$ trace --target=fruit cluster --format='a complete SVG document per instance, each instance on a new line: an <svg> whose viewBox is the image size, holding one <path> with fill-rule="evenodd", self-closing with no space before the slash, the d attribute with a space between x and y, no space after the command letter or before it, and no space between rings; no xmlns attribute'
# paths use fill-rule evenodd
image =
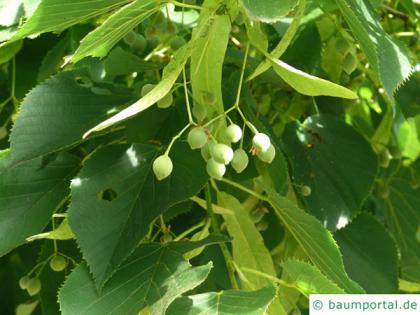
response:
<svg viewBox="0 0 420 315"><path fill-rule="evenodd" d="M217 142L206 127L200 126L192 128L187 137L188 143L192 150L200 149L202 156L206 162L206 170L210 177L220 181L226 172L226 166L231 164L233 169L238 173L243 172L249 164L249 158L247 153L242 147L242 141L239 147L234 151L230 145L240 142L243 137L243 131L238 125L231 123L224 131L224 137L226 143ZM269 137L265 133L256 132L252 140L253 145L250 152L258 157L262 161L266 163L271 163L275 157L276 152L274 147L271 142ZM162 180L168 177L173 172L173 164L167 153L158 157L153 164L153 170L155 175L158 180Z"/></svg>

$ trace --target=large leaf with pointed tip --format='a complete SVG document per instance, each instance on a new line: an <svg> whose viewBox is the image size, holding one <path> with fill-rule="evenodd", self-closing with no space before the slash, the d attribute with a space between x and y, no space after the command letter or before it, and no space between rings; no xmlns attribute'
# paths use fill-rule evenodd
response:
<svg viewBox="0 0 420 315"><path fill-rule="evenodd" d="M165 315L176 315L180 314L185 315L238 315L262 315L266 314L267 309L271 302L276 296L276 288L271 286L255 291L248 292L236 290L230 290L218 292L212 292L189 296L182 297L175 300L168 309Z"/></svg>
<svg viewBox="0 0 420 315"><path fill-rule="evenodd" d="M94 127L86 131L84 137L88 137L91 133L105 129L124 120L134 116L142 112L157 102L170 92L174 84L175 83L196 46L198 40L205 35L214 19L212 19L216 9L214 7L212 15L205 15L205 18L198 25L195 29L191 41L176 51L173 56L171 61L165 67L163 71L162 78L158 84L147 94L135 103L125 109L100 123Z"/></svg>
<svg viewBox="0 0 420 315"><path fill-rule="evenodd" d="M377 158L369 143L350 126L335 117L323 114L309 117L301 126L295 123L287 125L283 138L287 155L292 166L294 180L297 185L308 185L313 192L308 196L302 196L302 201L306 208L324 223L329 229L334 230L343 225L358 213L362 203L370 192L377 172Z"/></svg>
<svg viewBox="0 0 420 315"><path fill-rule="evenodd" d="M416 234L420 226L420 187L414 188L410 184L413 180L413 174L420 174L420 161L417 161L412 167L412 169L406 168L402 168L391 178L389 183L390 187L390 196L385 200L386 214L386 222L397 243L401 257L400 266L401 264L401 274L404 279L415 282L420 282L420 243L416 237Z"/></svg>
<svg viewBox="0 0 420 315"><path fill-rule="evenodd" d="M18 161L30 159L63 149L79 142L85 130L99 122L106 115L107 111L125 103L131 98L127 95L100 95L93 93L91 89L80 85L77 81L78 75L73 72L63 72L40 84L28 93L21 105L18 118L14 126L10 137L13 160Z"/></svg>
<svg viewBox="0 0 420 315"><path fill-rule="evenodd" d="M191 57L191 68L190 72L193 95L196 102L195 106L202 106L204 111L207 112L207 117L211 117L214 112L220 114L224 111L222 91L222 75L223 63L230 36L231 24L229 15L223 14L214 14L215 9L220 5L220 1L216 0L206 0L203 4L203 9L200 14L199 26L206 24L208 19L212 19L212 23L208 26L207 30L203 36L198 36L201 28L197 28L193 33L197 39L196 42L196 47L193 51ZM211 101L207 101L210 97Z"/></svg>
<svg viewBox="0 0 420 315"><path fill-rule="evenodd" d="M34 234L40 233L48 223L57 207L68 194L70 180L76 173L79 166L79 161L72 156L65 154L60 154L52 161L46 163L40 158L8 167L3 167L4 160L1 164L0 175L0 256L5 254L14 248L24 243L26 238ZM1 160L7 159L11 156L5 156Z"/></svg>
<svg viewBox="0 0 420 315"><path fill-rule="evenodd" d="M284 0L280 1L274 0L241 0L249 16L254 20L255 20L267 23L273 23L279 20L290 12L296 4L297 4L298 0Z"/></svg>
<svg viewBox="0 0 420 315"><path fill-rule="evenodd" d="M159 1L155 0L135 0L122 8L112 15L100 26L86 36L81 42L79 47L72 58L72 62L77 62L87 56L104 57L116 43L141 22L160 9Z"/></svg>
<svg viewBox="0 0 420 315"><path fill-rule="evenodd" d="M311 294L344 294L345 291L339 287L333 282L320 272L319 269L309 263L295 259L289 259L281 263L283 270L283 276L288 283L292 285L303 294L308 297Z"/></svg>
<svg viewBox="0 0 420 315"><path fill-rule="evenodd" d="M62 31L71 26L82 22L112 10L126 3L130 2L130 0L80 0L76 1L60 0L42 0L33 14L11 39L12 41L24 38L28 36L48 32L57 32Z"/></svg>
<svg viewBox="0 0 420 315"><path fill-rule="evenodd" d="M398 285L397 252L394 240L391 237L382 224L381 224L369 214L363 213L357 217L349 224L344 228L336 232L334 236L338 243L343 254L343 258L346 269L350 276L355 280L370 294L388 294L397 293Z"/></svg>
<svg viewBox="0 0 420 315"><path fill-rule="evenodd" d="M174 165L173 173L166 179L158 182L152 171L152 163L159 153L154 146L138 144L109 146L97 152L91 159L87 161L79 174L72 182L71 188L72 198L69 210L69 222L78 243L99 288L109 277L121 263L136 247L148 232L150 224L168 208L191 197L200 191L208 177L205 171L204 163L199 153L190 150L185 143L178 143L172 149L170 155Z"/></svg>
<svg viewBox="0 0 420 315"><path fill-rule="evenodd" d="M318 220L301 209L288 199L283 197L267 186L263 185L265 190L268 194L268 200L285 226L290 232L296 240L302 249L315 266L327 277L348 293L363 293L364 291L358 284L349 278L345 270L341 254L337 245L332 235Z"/></svg>
<svg viewBox="0 0 420 315"><path fill-rule="evenodd" d="M201 266L193 267L184 259L183 254L198 247L206 245L215 241L210 238L200 242L181 243L175 242L162 245L157 243L144 244L139 246L126 262L118 268L110 280L98 291L86 265L82 265L73 270L59 293L59 303L63 315L136 315L143 310L148 310L146 314L163 315L170 304L175 298L197 286L205 280L212 267L211 263Z"/></svg>
<svg viewBox="0 0 420 315"><path fill-rule="evenodd" d="M395 42L390 35L385 32L380 23L380 19L376 17L374 10L368 0L336 0L337 3L343 15L360 45L368 60L389 97L392 99L395 91L409 76L412 70L410 60L402 46Z"/></svg>
<svg viewBox="0 0 420 315"><path fill-rule="evenodd" d="M269 275L275 277L276 273L271 255L264 243L263 239L252 220L249 214L241 203L234 197L221 191L218 195L218 202L220 206L231 211L231 213L223 215L227 230L232 239L233 260L239 268L246 268L255 270ZM263 277L253 274L247 274L246 278L249 282L244 282L243 285L245 289L259 289L271 284L271 281ZM269 314L286 314L278 300L275 300L270 307Z"/></svg>
<svg viewBox="0 0 420 315"><path fill-rule="evenodd" d="M305 95L314 96L320 96L320 95L350 99L356 99L357 95L352 91L344 87L331 82L306 73L291 66L280 60L274 58L267 54L265 56L271 61L274 71L288 84L298 92Z"/></svg>

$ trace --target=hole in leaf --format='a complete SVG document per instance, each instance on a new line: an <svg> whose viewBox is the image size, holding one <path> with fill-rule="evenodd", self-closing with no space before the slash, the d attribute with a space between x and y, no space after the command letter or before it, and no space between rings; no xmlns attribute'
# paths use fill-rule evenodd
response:
<svg viewBox="0 0 420 315"><path fill-rule="evenodd" d="M109 188L102 191L98 194L98 198L101 200L109 201L113 201L116 197L117 199L117 194L114 189Z"/></svg>

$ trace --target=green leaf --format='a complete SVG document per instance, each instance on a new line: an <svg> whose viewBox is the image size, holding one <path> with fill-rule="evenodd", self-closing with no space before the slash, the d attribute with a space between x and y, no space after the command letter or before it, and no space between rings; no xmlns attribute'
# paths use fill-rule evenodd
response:
<svg viewBox="0 0 420 315"><path fill-rule="evenodd" d="M263 187L268 194L268 201L272 206L286 227L294 237L313 264L327 277L348 293L363 293L364 291L358 284L349 278L344 268L342 257L338 247L331 233L316 219L302 210L286 198L282 197L270 188L266 186Z"/></svg>
<svg viewBox="0 0 420 315"><path fill-rule="evenodd" d="M294 286L303 294L308 297L311 294L345 294L345 291L339 287L333 282L320 272L318 268L306 262L295 259L289 259L281 263L283 270L283 276L288 283Z"/></svg>
<svg viewBox="0 0 420 315"><path fill-rule="evenodd" d="M178 143L172 149L170 155L174 165L173 173L166 179L158 182L152 171L152 163L159 153L154 146L135 144L131 146L123 145L109 146L99 151L86 162L79 175L72 182L71 190L72 196L69 212L69 221L78 243L98 286L100 288L121 263L136 247L149 231L150 224L168 208L191 197L200 191L207 179L204 163L199 153L191 151L185 143Z"/></svg>
<svg viewBox="0 0 420 315"><path fill-rule="evenodd" d="M289 124L286 128L283 138L286 151L292 165L294 181L298 187L305 185L311 187L311 194L307 196L301 196L303 203L307 209L323 222L325 226L332 230L341 227L357 214L363 202L370 192L377 172L377 158L369 143L350 126L332 116L324 114L309 117L303 124Z"/></svg>
<svg viewBox="0 0 420 315"><path fill-rule="evenodd" d="M386 218L386 222L397 243L401 257L400 265L402 278L411 281L420 283L420 242L417 241L416 234L420 224L420 196L419 192L420 188L414 189L410 184L413 180L413 169L416 175L420 174L420 163L418 160L411 169L403 167L391 178L389 183L390 187L390 193L389 198L385 199Z"/></svg>
<svg viewBox="0 0 420 315"><path fill-rule="evenodd" d="M267 309L271 302L276 296L276 288L271 286L256 291L248 292L232 290L205 293L197 295L183 297L175 300L168 309L165 315L176 315L180 314L187 315L201 315L205 314L218 315L223 315L227 314L232 315L262 315L266 314Z"/></svg>
<svg viewBox="0 0 420 315"><path fill-rule="evenodd" d="M23 41L17 41L0 47L0 65L4 63L9 62L21 49L23 45Z"/></svg>
<svg viewBox="0 0 420 315"><path fill-rule="evenodd" d="M357 94L346 88L331 82L311 75L300 70L296 69L289 65L266 54L266 56L272 63L274 71L288 84L298 92L305 95L314 96L318 96L322 95L350 99L354 99L358 98Z"/></svg>
<svg viewBox="0 0 420 315"><path fill-rule="evenodd" d="M194 106L203 106L207 113L207 117L211 117L214 113L221 114L224 110L222 92L222 74L223 64L228 43L231 27L230 18L227 14L218 15L214 12L221 2L217 0L208 0L203 3L203 9L201 12L199 22L199 28L194 30L193 35L196 39L195 48L192 53L191 58L191 67L190 74L194 100L198 103ZM203 34L200 26L208 23L208 19L212 21L207 27L205 33ZM211 97L211 102L207 101ZM197 117L199 121L202 117Z"/></svg>
<svg viewBox="0 0 420 315"><path fill-rule="evenodd" d="M153 243L140 245L125 263L119 267L113 276L99 292L96 288L95 284L89 273L88 268L83 264L75 269L70 275L59 293L59 303L63 315L85 314L94 315L121 315L137 315L142 310L146 309L152 314L163 315L172 301L181 294L192 289L204 281L212 267L212 262L202 266L193 267L183 258L183 254L198 247L214 242L214 240L205 240L200 242L179 243L175 242L164 245Z"/></svg>
<svg viewBox="0 0 420 315"><path fill-rule="evenodd" d="M278 45L274 48L270 54L272 57L277 59L281 57L291 43L297 31L298 31L301 20L304 16L306 4L306 0L299 0L298 6L295 13L293 20ZM248 78L247 80L251 80L268 70L271 66L271 62L269 60L265 60L260 64L258 66ZM252 28L248 25L247 26L248 35L250 38L250 42L254 45L258 44L259 49L266 50L263 45L257 43L261 40L258 36L251 37L252 32ZM262 37L262 34L259 36Z"/></svg>
<svg viewBox="0 0 420 315"><path fill-rule="evenodd" d="M124 4L130 2L129 0L98 0L94 1L88 0L80 0L76 2L64 0L42 0L33 14L18 32L12 37L11 41L13 41L33 35L49 32L57 32L62 31L71 26L85 21L94 17L115 9Z"/></svg>
<svg viewBox="0 0 420 315"><path fill-rule="evenodd" d="M78 75L73 72L63 72L53 77L36 87L28 93L21 105L19 115L10 136L12 155L14 161L21 161L44 155L71 146L80 142L84 131L98 122L105 116L108 111L128 101L130 97L126 95L99 95L92 92L89 88L83 87L77 83Z"/></svg>
<svg viewBox="0 0 420 315"><path fill-rule="evenodd" d="M279 20L284 16L288 14L294 7L298 1L296 0L284 0L280 1L272 0L241 0L247 12L252 19L263 22L268 23L273 23Z"/></svg>
<svg viewBox="0 0 420 315"><path fill-rule="evenodd" d="M406 118L414 117L420 114L420 93L418 93L418 88L420 85L420 72L416 72L411 76L409 80L405 82L403 86L397 91L395 98L398 105L404 114Z"/></svg>
<svg viewBox="0 0 420 315"><path fill-rule="evenodd" d="M179 76L196 45L197 40L205 35L213 20L210 18L213 16L204 15L205 17L202 22L199 23L195 30L191 41L176 51L168 65L164 68L161 81L146 95L135 103L113 116L109 118L87 131L83 136L85 138L91 134L91 133L105 129L115 124L142 112L157 102L168 94Z"/></svg>
<svg viewBox="0 0 420 315"><path fill-rule="evenodd" d="M155 0L136 0L123 7L111 16L100 26L90 33L82 40L78 49L72 57L72 61L76 62L88 56L104 57L116 43L135 27L140 23L151 15L159 11L161 7L159 1Z"/></svg>
<svg viewBox="0 0 420 315"><path fill-rule="evenodd" d="M261 235L255 226L249 214L238 200L232 196L221 191L218 195L218 202L221 207L231 210L231 213L223 215L227 230L232 239L233 260L239 268L246 268L255 270L275 277L276 273L271 255L265 244ZM271 284L272 282L266 278L253 274L247 274L246 278L249 282L243 281L244 288L251 290L259 289ZM275 300L270 308L269 314L286 314L278 300Z"/></svg>
<svg viewBox="0 0 420 315"><path fill-rule="evenodd" d="M69 193L69 184L70 180L76 173L79 166L79 160L65 153L57 156L54 160L46 164L40 158L10 167L0 167L0 257L25 242L26 237L39 233L43 230L50 220L53 213ZM7 159L11 156L5 156L0 161Z"/></svg>
<svg viewBox="0 0 420 315"><path fill-rule="evenodd" d="M365 0L336 0L337 3L343 15L354 34L372 67L383 86L388 96L392 99L395 91L410 75L412 68L409 58L403 48L393 40L391 36L384 31L379 20L376 16L374 10L371 6L370 2Z"/></svg>
<svg viewBox="0 0 420 315"><path fill-rule="evenodd" d="M132 53L126 51L120 47L115 47L117 48L113 49L104 61L105 72L107 76L126 75L132 74L134 72L143 72L153 70L157 70L161 67L154 63L146 61Z"/></svg>
<svg viewBox="0 0 420 315"><path fill-rule="evenodd" d="M351 278L355 280L370 294L388 294L397 293L398 285L397 252L394 240L380 223L370 215L363 213L353 220L349 225L335 233L335 237L343 254L344 264Z"/></svg>

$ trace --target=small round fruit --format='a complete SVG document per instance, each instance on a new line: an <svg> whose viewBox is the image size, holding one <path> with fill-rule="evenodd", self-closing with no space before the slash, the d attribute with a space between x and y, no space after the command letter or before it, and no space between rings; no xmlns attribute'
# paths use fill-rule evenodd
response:
<svg viewBox="0 0 420 315"><path fill-rule="evenodd" d="M305 197L307 197L311 195L311 191L312 192L310 187L306 185L302 185L304 186L301 186L300 190L300 194Z"/></svg>
<svg viewBox="0 0 420 315"><path fill-rule="evenodd" d="M388 168L390 163L391 158L390 153L388 149L385 149L379 153L378 164L379 162L380 167L384 168Z"/></svg>
<svg viewBox="0 0 420 315"><path fill-rule="evenodd" d="M147 41L144 36L140 34L136 34L136 37L134 41L131 46L132 46L133 49L138 52L142 52L146 49L147 45Z"/></svg>
<svg viewBox="0 0 420 315"><path fill-rule="evenodd" d="M173 35L177 34L178 30L177 26L173 23L172 22L168 22L166 30L169 35Z"/></svg>
<svg viewBox="0 0 420 315"><path fill-rule="evenodd" d="M162 155L155 159L155 160L152 167L155 175L158 180L160 181L166 178L172 173L173 169L173 164L169 156L165 155Z"/></svg>
<svg viewBox="0 0 420 315"><path fill-rule="evenodd" d="M163 23L166 19L165 15L162 11L158 11L153 18L153 22L155 25L159 25Z"/></svg>
<svg viewBox="0 0 420 315"><path fill-rule="evenodd" d="M225 132L225 135L228 140L233 143L237 143L242 137L242 130L239 126L235 124L232 124L228 126Z"/></svg>
<svg viewBox="0 0 420 315"><path fill-rule="evenodd" d="M353 54L349 53L344 57L342 65L344 70L347 74L351 74L357 67L358 61L356 57Z"/></svg>
<svg viewBox="0 0 420 315"><path fill-rule="evenodd" d="M172 38L169 43L171 48L175 51L177 50L186 44L186 42L184 38L179 36L175 36L177 37Z"/></svg>
<svg viewBox="0 0 420 315"><path fill-rule="evenodd" d="M208 140L208 137L204 128L202 127L196 127L198 128L193 128L189 133L187 137L187 140L192 150L197 149L203 148L206 144Z"/></svg>
<svg viewBox="0 0 420 315"><path fill-rule="evenodd" d="M164 108L162 109L169 108L173 103L173 97L172 93L169 93L166 95L161 99L157 102L157 106L160 108Z"/></svg>
<svg viewBox="0 0 420 315"><path fill-rule="evenodd" d="M232 148L224 144L219 143L212 146L212 150L211 151L213 159L217 162L220 163L227 165L228 164L232 161L234 154Z"/></svg>
<svg viewBox="0 0 420 315"><path fill-rule="evenodd" d="M265 152L259 152L257 155L260 160L266 163L271 164L275 157L276 153L275 149L273 145L270 145L269 149Z"/></svg>
<svg viewBox="0 0 420 315"><path fill-rule="evenodd" d="M146 84L142 87L141 92L141 96L143 97L151 91L156 86L153 84Z"/></svg>
<svg viewBox="0 0 420 315"><path fill-rule="evenodd" d="M171 234L167 233L165 233L162 237L161 239L162 243L167 243L173 241L173 238Z"/></svg>
<svg viewBox="0 0 420 315"><path fill-rule="evenodd" d="M222 179L222 178L226 171L226 169L225 165L217 162L212 158L213 159L208 160L206 166L206 170L209 176L213 178L218 180Z"/></svg>
<svg viewBox="0 0 420 315"><path fill-rule="evenodd" d="M19 287L23 290L27 289L29 281L30 281L30 277L26 275L22 277L19 280Z"/></svg>
<svg viewBox="0 0 420 315"><path fill-rule="evenodd" d="M249 159L247 153L242 149L238 149L236 150L235 150L233 158L231 164L234 170L238 173L240 173L244 171L248 165L249 161Z"/></svg>
<svg viewBox="0 0 420 315"><path fill-rule="evenodd" d="M132 31L130 31L130 32L126 34L126 35L123 39L123 40L126 44L131 46L135 41L136 39L136 34L137 36L136 32Z"/></svg>
<svg viewBox="0 0 420 315"><path fill-rule="evenodd" d="M52 258L49 263L51 269L56 272L59 272L65 269L67 265L67 261L66 258L60 255L57 255Z"/></svg>
<svg viewBox="0 0 420 315"><path fill-rule="evenodd" d="M420 178L414 178L410 181L410 185L412 189L416 190L416 189L420 188Z"/></svg>
<svg viewBox="0 0 420 315"><path fill-rule="evenodd" d="M160 41L158 36L155 35L151 35L147 37L147 46L149 49L153 49L157 47L158 46Z"/></svg>
<svg viewBox="0 0 420 315"><path fill-rule="evenodd" d="M346 55L351 50L351 46L349 42L343 38L338 38L335 43L335 46L338 53L342 55Z"/></svg>
<svg viewBox="0 0 420 315"><path fill-rule="evenodd" d="M266 152L270 147L271 143L270 139L266 134L262 133L256 133L253 138L253 145L258 152Z"/></svg>
<svg viewBox="0 0 420 315"><path fill-rule="evenodd" d="M380 197L385 199L389 197L390 191L389 187L386 183L380 182L377 186L377 191Z"/></svg>
<svg viewBox="0 0 420 315"><path fill-rule="evenodd" d="M209 144L204 145L201 149L201 155L205 161L209 160L211 157L211 153Z"/></svg>
<svg viewBox="0 0 420 315"><path fill-rule="evenodd" d="M39 293L41 288L41 281L37 278L31 278L28 282L27 287L27 291L30 296L33 296Z"/></svg>

